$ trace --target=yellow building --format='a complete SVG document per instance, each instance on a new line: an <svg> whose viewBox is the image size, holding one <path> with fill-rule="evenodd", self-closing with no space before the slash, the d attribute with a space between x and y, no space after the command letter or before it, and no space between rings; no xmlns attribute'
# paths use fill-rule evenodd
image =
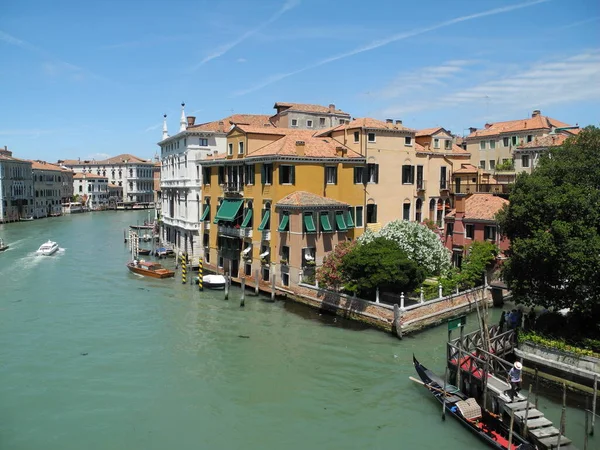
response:
<svg viewBox="0 0 600 450"><path fill-rule="evenodd" d="M332 250L338 242L358 237L364 228L364 211L365 185L355 183L358 173L363 171L366 159L354 150L331 138L315 136L315 131L237 125L227 134L227 153L213 155L203 161L203 210L200 220L203 225L203 242L205 250L205 266L215 271L230 273L235 278L260 274L261 280L268 281L275 273L283 286L313 278L315 265L319 265L326 253Z"/></svg>

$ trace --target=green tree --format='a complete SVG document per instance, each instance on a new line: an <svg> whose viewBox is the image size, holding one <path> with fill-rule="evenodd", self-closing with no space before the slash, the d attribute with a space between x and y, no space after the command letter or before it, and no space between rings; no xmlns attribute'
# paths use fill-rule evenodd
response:
<svg viewBox="0 0 600 450"><path fill-rule="evenodd" d="M345 284L344 286L347 291L354 292L361 297L369 299L374 297L377 286L383 291L397 293L410 292L422 283L425 278L425 271L415 262L409 259L406 253L393 241L382 237L378 237L369 242L359 244L343 257L340 267Z"/></svg>
<svg viewBox="0 0 600 450"><path fill-rule="evenodd" d="M575 137L569 139L561 146L542 156L538 166L531 175L523 174L518 177L510 196L510 203L497 216L503 233L512 241L503 271L504 278L516 298L525 303L557 308L570 308L576 312L599 314L600 308L600 129L588 126Z"/></svg>
<svg viewBox="0 0 600 450"><path fill-rule="evenodd" d="M338 290L343 286L344 282L340 268L343 257L350 252L356 247L357 243L356 241L342 241L324 258L323 264L317 270L316 278L320 286L329 289Z"/></svg>

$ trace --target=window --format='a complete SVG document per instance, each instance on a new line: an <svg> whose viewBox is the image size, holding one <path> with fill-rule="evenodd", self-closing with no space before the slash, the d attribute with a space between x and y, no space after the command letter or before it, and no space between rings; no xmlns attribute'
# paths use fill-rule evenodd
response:
<svg viewBox="0 0 600 450"><path fill-rule="evenodd" d="M485 150L486 148L486 141L482 140L481 142L480 140L480 148L481 150Z"/></svg>
<svg viewBox="0 0 600 450"><path fill-rule="evenodd" d="M337 184L337 167L335 166L327 166L325 169L325 178L326 184Z"/></svg>
<svg viewBox="0 0 600 450"><path fill-rule="evenodd" d="M472 224L466 224L465 229L465 234L466 238L471 239L475 238L474 237L474 225Z"/></svg>
<svg viewBox="0 0 600 450"><path fill-rule="evenodd" d="M424 167L422 165L418 165L417 168L417 189L423 189L425 188L424 184L423 175L423 171Z"/></svg>
<svg viewBox="0 0 600 450"><path fill-rule="evenodd" d="M314 221L314 217L312 212L305 212L303 215L303 232L306 233L315 233L316 231L316 227Z"/></svg>
<svg viewBox="0 0 600 450"><path fill-rule="evenodd" d="M410 203L404 203L403 206L403 220L409 221L410 219Z"/></svg>
<svg viewBox="0 0 600 450"><path fill-rule="evenodd" d="M451 236L453 234L454 224L453 222L448 222L447 225L446 234L447 236Z"/></svg>
<svg viewBox="0 0 600 450"><path fill-rule="evenodd" d="M240 141L238 144L238 153L239 155L243 155L244 153L244 142Z"/></svg>
<svg viewBox="0 0 600 450"><path fill-rule="evenodd" d="M376 143L376 137L375 133L368 133L368 142L374 143L375 141Z"/></svg>
<svg viewBox="0 0 600 450"><path fill-rule="evenodd" d="M521 157L522 167L525 168L530 168L529 155L522 155Z"/></svg>
<svg viewBox="0 0 600 450"><path fill-rule="evenodd" d="M481 160L479 166L481 169L485 169L486 168L486 164L485 160Z"/></svg>
<svg viewBox="0 0 600 450"><path fill-rule="evenodd" d="M199 146L206 147L208 146L208 139L204 138L199 138Z"/></svg>
<svg viewBox="0 0 600 450"><path fill-rule="evenodd" d="M202 168L203 176L203 184L206 185L210 185L211 181L211 176L212 168L210 167L204 167Z"/></svg>
<svg viewBox="0 0 600 450"><path fill-rule="evenodd" d="M291 122L291 126L293 127L297 127L298 125L298 120L296 119L292 119Z"/></svg>
<svg viewBox="0 0 600 450"><path fill-rule="evenodd" d="M218 169L218 184L221 185L225 184L225 167L223 166L219 166Z"/></svg>
<svg viewBox="0 0 600 450"><path fill-rule="evenodd" d="M290 247L288 246L281 246L281 259L283 263L284 259L286 264L289 263L290 253Z"/></svg>
<svg viewBox="0 0 600 450"><path fill-rule="evenodd" d="M528 143L533 141L533 136L531 135L527 135L527 141Z"/></svg>
<svg viewBox="0 0 600 450"><path fill-rule="evenodd" d="M295 166L283 165L279 167L279 184L295 184Z"/></svg>
<svg viewBox="0 0 600 450"><path fill-rule="evenodd" d="M377 223L377 205L375 204L369 204L368 206L367 204L366 218L366 222L369 223Z"/></svg>
<svg viewBox="0 0 600 450"><path fill-rule="evenodd" d="M495 147L496 141L492 140L490 140L489 143L489 148L491 149L495 149Z"/></svg>
<svg viewBox="0 0 600 450"><path fill-rule="evenodd" d="M405 184L414 184L414 166L410 165L403 165L402 168L402 183Z"/></svg>
<svg viewBox="0 0 600 450"><path fill-rule="evenodd" d="M228 156L232 156L233 154L233 143L229 143L228 146Z"/></svg>
<svg viewBox="0 0 600 450"><path fill-rule="evenodd" d="M446 189L448 188L447 183L447 167L443 166L440 169L440 189Z"/></svg>
<svg viewBox="0 0 600 450"><path fill-rule="evenodd" d="M286 211L280 214L278 230L280 232L288 232L289 230L289 213Z"/></svg>
<svg viewBox="0 0 600 450"><path fill-rule="evenodd" d="M339 119L339 123L341 124L345 124L346 122L346 120L344 119Z"/></svg>
<svg viewBox="0 0 600 450"><path fill-rule="evenodd" d="M319 124L321 127L325 126L326 123L325 118L319 118Z"/></svg>
<svg viewBox="0 0 600 450"><path fill-rule="evenodd" d="M405 145L407 146L411 146L412 144L412 137L410 136L406 136L405 139Z"/></svg>
<svg viewBox="0 0 600 450"><path fill-rule="evenodd" d="M312 120L308 120L307 119L306 124L308 128L312 128L313 126L313 122Z"/></svg>
<svg viewBox="0 0 600 450"><path fill-rule="evenodd" d="M363 182L364 171L364 167L355 167L354 170L354 184L362 184Z"/></svg>
<svg viewBox="0 0 600 450"><path fill-rule="evenodd" d="M378 183L378 164L367 164L367 182L370 183Z"/></svg>
<svg viewBox="0 0 600 450"><path fill-rule="evenodd" d="M244 169L245 173L245 174L244 178L247 185L254 185L255 183L255 165L253 164L251 165L246 165Z"/></svg>
<svg viewBox="0 0 600 450"><path fill-rule="evenodd" d="M354 221L357 228L361 228L364 226L363 223L364 222L363 217L364 212L363 207L364 206L356 206L355 213Z"/></svg>
<svg viewBox="0 0 600 450"><path fill-rule="evenodd" d="M445 150L451 150L452 148L452 141L450 140L445 140Z"/></svg>
<svg viewBox="0 0 600 450"><path fill-rule="evenodd" d="M494 226L485 226L484 229L484 239L487 240L496 241L496 227Z"/></svg>
<svg viewBox="0 0 600 450"><path fill-rule="evenodd" d="M357 131L355 131L354 134L354 143L358 143L360 139L360 133Z"/></svg>
<svg viewBox="0 0 600 450"><path fill-rule="evenodd" d="M273 180L273 165L271 164L263 164L262 167L261 177L261 181L263 185L268 185L272 184Z"/></svg>
<svg viewBox="0 0 600 450"><path fill-rule="evenodd" d="M330 214L327 212L320 212L319 217L320 227L320 231L323 232L332 232L333 230L331 223Z"/></svg>
<svg viewBox="0 0 600 450"><path fill-rule="evenodd" d="M518 144L518 137L516 136L512 136L512 145L515 146Z"/></svg>
<svg viewBox="0 0 600 450"><path fill-rule="evenodd" d="M439 149L440 147L439 138L434 138L433 143L434 141L434 148Z"/></svg>
<svg viewBox="0 0 600 450"><path fill-rule="evenodd" d="M490 160L489 162L489 166L490 170L494 170L495 168L495 160Z"/></svg>
<svg viewBox="0 0 600 450"><path fill-rule="evenodd" d="M508 137L504 137L503 140L503 146L505 147L509 147L510 143L510 138Z"/></svg>

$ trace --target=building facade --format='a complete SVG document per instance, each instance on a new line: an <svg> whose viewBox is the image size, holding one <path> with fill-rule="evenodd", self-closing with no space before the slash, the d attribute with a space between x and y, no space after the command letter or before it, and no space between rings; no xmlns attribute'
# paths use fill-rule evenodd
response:
<svg viewBox="0 0 600 450"><path fill-rule="evenodd" d="M557 132L551 133L545 136L535 138L530 142L525 143L517 147L514 152L514 169L517 174L522 172L531 173L537 166L541 155L546 153L551 149L560 146L570 137L578 134L579 128L567 129Z"/></svg>
<svg viewBox="0 0 600 450"><path fill-rule="evenodd" d="M365 158L333 139L313 136L315 131L236 125L227 136L228 153L213 155L203 162L203 187L204 195L201 216L205 264L212 270L230 272L233 277L255 276L257 270L262 280L267 281L274 273L285 285L314 277L314 268L340 240L357 238L364 229L364 187L354 182L356 167L365 168Z"/></svg>
<svg viewBox="0 0 600 450"><path fill-rule="evenodd" d="M336 108L334 104L327 106L308 104L278 102L273 106L277 113L270 118L270 123L279 128L290 128L319 130L338 126L350 122L351 118L350 114Z"/></svg>
<svg viewBox="0 0 600 450"><path fill-rule="evenodd" d="M37 160L31 162L32 166L35 194L33 218L39 218L62 214L62 204L66 192L64 183L68 181L68 171L57 165L51 164L44 161Z"/></svg>
<svg viewBox="0 0 600 450"><path fill-rule="evenodd" d="M74 187L75 195L79 197L79 201L90 210L100 210L108 208L109 196L109 183L107 177L90 173L74 173Z"/></svg>
<svg viewBox="0 0 600 450"><path fill-rule="evenodd" d="M32 162L16 158L13 155L5 146L4 149L0 149L0 222L8 222L17 221L23 218L33 217L35 211L34 194L34 185L32 167Z"/></svg>

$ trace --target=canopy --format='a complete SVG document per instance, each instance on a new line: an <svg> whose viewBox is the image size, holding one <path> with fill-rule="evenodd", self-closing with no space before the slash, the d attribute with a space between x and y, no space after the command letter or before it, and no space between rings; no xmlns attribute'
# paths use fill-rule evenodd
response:
<svg viewBox="0 0 600 450"><path fill-rule="evenodd" d="M345 221L348 228L352 228L355 226L354 221L352 215L352 211L347 211L344 213L345 219Z"/></svg>
<svg viewBox="0 0 600 450"><path fill-rule="evenodd" d="M248 225L252 217L253 211L252 209L248 209L246 212L246 216L245 216L241 225L242 228L248 227Z"/></svg>
<svg viewBox="0 0 600 450"><path fill-rule="evenodd" d="M304 219L305 231L311 233L316 232L316 229L313 216L312 214L307 214L302 218Z"/></svg>
<svg viewBox="0 0 600 450"><path fill-rule="evenodd" d="M264 231L266 227L269 222L270 212L270 210L265 210L265 212L261 222L258 228L259 231Z"/></svg>
<svg viewBox="0 0 600 450"><path fill-rule="evenodd" d="M216 223L219 221L225 221L230 222L234 220L244 200L240 199L232 200L226 199L220 206L215 217L214 222Z"/></svg>
<svg viewBox="0 0 600 450"><path fill-rule="evenodd" d="M332 227L329 218L329 214L326 212L321 212L320 217L320 221L322 230L327 232L331 232L332 231Z"/></svg>
<svg viewBox="0 0 600 450"><path fill-rule="evenodd" d="M243 254L246 255L252 250L252 246L250 246L246 247L243 251Z"/></svg>
<svg viewBox="0 0 600 450"><path fill-rule="evenodd" d="M344 220L344 218L342 212L338 212L337 214L336 212L336 222L338 231L345 231L347 230L347 226Z"/></svg>
<svg viewBox="0 0 600 450"><path fill-rule="evenodd" d="M282 232L284 231L288 231L287 229L289 221L289 216L288 214L284 214L278 228L278 231Z"/></svg>
<svg viewBox="0 0 600 450"><path fill-rule="evenodd" d="M263 258L269 255L269 250L266 250L266 251L260 254L259 257L262 258Z"/></svg>
<svg viewBox="0 0 600 450"><path fill-rule="evenodd" d="M210 209L210 205L206 204L203 211L202 215L200 219L200 221L205 221L209 215Z"/></svg>

